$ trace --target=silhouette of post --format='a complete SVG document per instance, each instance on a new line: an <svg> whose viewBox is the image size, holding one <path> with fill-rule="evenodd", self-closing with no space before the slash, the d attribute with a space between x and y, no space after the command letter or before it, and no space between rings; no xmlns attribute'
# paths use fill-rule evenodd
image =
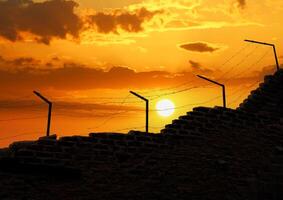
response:
<svg viewBox="0 0 283 200"><path fill-rule="evenodd" d="M274 44L273 44L262 42L251 40L246 39L246 40L243 41L257 44L269 46L273 47L274 57L275 57L277 72L280 68L277 55L276 48Z"/></svg>
<svg viewBox="0 0 283 200"><path fill-rule="evenodd" d="M198 77L205 80L220 86L222 87L222 91L223 101L223 107L226 108L226 96L225 85L223 84L221 84L215 81L209 79L200 75L197 75Z"/></svg>
<svg viewBox="0 0 283 200"><path fill-rule="evenodd" d="M142 96L132 91L130 91L130 93L143 100L146 102L146 123L145 130L146 128L146 133L148 133L148 129L149 119L149 100Z"/></svg>
<svg viewBox="0 0 283 200"><path fill-rule="evenodd" d="M51 118L52 106L52 102L50 101L39 93L40 92L34 91L32 92L36 95L49 105L48 114L47 127L46 136L49 136L50 134L50 130Z"/></svg>

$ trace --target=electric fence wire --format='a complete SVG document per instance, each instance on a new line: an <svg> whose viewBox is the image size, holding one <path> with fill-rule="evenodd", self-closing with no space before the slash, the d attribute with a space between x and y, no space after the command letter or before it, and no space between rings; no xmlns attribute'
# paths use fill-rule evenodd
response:
<svg viewBox="0 0 283 200"><path fill-rule="evenodd" d="M194 103L186 104L181 106L163 109L156 109L148 110L151 112L162 111L173 110L177 110L185 108L190 106L201 105L207 104L213 102L213 101L218 99L222 97L223 96L217 96L215 97L214 97L208 100L202 102Z"/></svg>
<svg viewBox="0 0 283 200"><path fill-rule="evenodd" d="M221 68L230 62L238 55L243 51L249 47L250 45L251 44L247 43L243 46L245 47L242 47L235 53L225 61L218 67L218 70L221 70ZM172 87L167 88L163 88L156 90L151 91L153 90L151 90L147 92L143 92L144 94L151 93L155 91L161 91L175 89L181 87L185 85L191 84L192 83L196 81L187 81L183 83Z"/></svg>
<svg viewBox="0 0 283 200"><path fill-rule="evenodd" d="M150 98L154 98L150 100L152 100L155 99L159 97L176 94L182 92L184 92L191 89L192 88L186 88L179 91L163 93L164 94L152 95L147 97ZM239 54L247 48L250 44L246 44L234 54L224 62L220 65L220 68L228 63ZM188 81L181 84L171 87L166 88L162 88L155 91L163 91L164 91L178 88L194 82L195 81ZM96 100L94 99L106 100L123 99L122 97L87 97L82 99L87 99L92 100L90 99ZM16 100L21 100L24 98L28 98L34 95L25 95L25 96L17 98ZM119 104L123 102L104 102L105 106L107 104ZM5 104L0 104L0 108L2 106L13 104L13 102ZM145 94L155 92L151 90L152 91L146 92L143 93ZM132 102L128 102L131 103L139 103L139 101L134 101ZM130 99L134 99L136 97L127 97ZM195 88L197 88L196 86Z"/></svg>
<svg viewBox="0 0 283 200"><path fill-rule="evenodd" d="M230 62L230 61L247 48L250 44L247 43L234 54L219 66L218 69ZM190 83L195 82L193 81L187 81L185 82L180 84L172 87L156 89L156 92L157 91L161 91L175 89L181 87ZM112 99L125 99L122 97L86 97L82 98L78 98L81 99L94 99L92 100L98 99L105 100ZM19 97L15 100L21 100L24 98L28 98L34 96L32 95L24 95L26 96ZM155 90L151 90L147 92L143 92L146 94L147 93L152 93L152 91L154 92ZM136 97L129 97L127 98L133 99ZM154 94L153 96L155 96ZM16 99L12 99L14 100Z"/></svg>
<svg viewBox="0 0 283 200"><path fill-rule="evenodd" d="M207 84L203 86L194 86L190 87L180 90L172 92L165 93L156 95L148 96L146 97L149 98L150 100L154 100L157 99L161 97L173 95L189 91L195 89L206 88L204 87L208 85Z"/></svg>
<svg viewBox="0 0 283 200"><path fill-rule="evenodd" d="M163 96L173 95L176 94L194 89L199 88L201 87L193 86L195 87L191 87L176 91L172 92L169 92L161 94L157 94L149 96L150 100L154 100ZM256 47L237 64L231 68L219 77L218 79L220 79L232 71L241 64L249 57L251 56L258 47ZM218 97L211 99L207 101L198 103L188 104L174 108L176 110L195 105L200 105L208 103L221 97L222 96L218 96ZM100 127L104 125L110 120L114 118L117 115L130 112L131 111L122 111L124 112L119 112L111 114L109 118L99 125L94 128L96 128ZM220 67L220 68L227 64L228 63L238 55L241 51L245 50L248 46L245 46L242 48L233 55L223 63ZM23 120L32 119L36 119L46 117L44 116L37 116L37 117L15 118L4 120L0 120L0 122L5 121ZM194 81L188 81L173 87L167 88L159 89L159 91L164 91L178 88L193 82ZM95 98L88 98L91 99L121 99L123 98L115 97L99 97ZM250 66L252 67L259 63L268 53L270 51L268 51L256 62ZM119 106L121 106L125 103L127 99L132 99L135 97L129 97L129 95L121 102L114 102L122 105ZM167 109L157 110L150 110L151 112L156 111L163 111L173 109L171 108ZM33 95L28 95L23 97L19 98L19 100L23 98L28 98L32 96ZM241 94L238 98L231 102L229 103L231 104L241 98ZM250 86L251 87L258 83L260 81L256 82ZM1 104L1 106L6 105L10 105L10 103L6 103L8 104ZM135 101L132 103L137 103L141 101L139 101ZM106 104L112 103L110 102L106 102ZM237 74L242 74L242 72L241 72ZM119 129L122 130L126 130L124 129ZM242 88L241 90L238 91L242 91ZM127 102L130 103L132 102Z"/></svg>
<svg viewBox="0 0 283 200"><path fill-rule="evenodd" d="M135 111L143 111L141 110L124 110L122 111L104 115L101 117L108 117L108 118L104 120L102 124L95 127L93 128L98 128L104 125L105 123L119 115ZM22 120L37 119L41 118L45 118L47 116L38 116L34 117L30 117L16 118L6 119L0 120L0 122L4 122ZM160 95L155 95L155 98L150 99L153 100L162 96L172 95L187 91L191 90L192 89L201 88L199 87L190 87L192 88L188 88L181 90L173 92ZM187 104L183 106L178 107L174 108L177 109L182 108L194 105L201 105L205 103L208 101L197 103ZM130 95L130 94L126 96L122 102L120 102L120 107L122 107L126 102L126 101ZM150 110L153 111L165 111L166 109L162 110ZM54 116L60 116L58 114ZM214 100L213 98L212 100ZM61 116L63 116L62 114Z"/></svg>
<svg viewBox="0 0 283 200"><path fill-rule="evenodd" d="M180 93L197 88L199 88L202 86L193 86L195 87L190 87L182 89L182 90L171 92L169 92L158 94L146 96L149 100L153 100L158 98L160 97L172 95ZM115 98L108 97L110 98L105 97L99 98L101 97L93 97L88 98L84 98L84 99L93 100L97 99L118 100L122 100L120 101L111 101L99 103L96 104L103 105L116 104L120 104L123 103L124 99L124 97L113 97ZM136 101L127 101L127 103L139 103L142 101L138 100L134 100ZM136 97L127 97L127 99L136 99Z"/></svg>
<svg viewBox="0 0 283 200"><path fill-rule="evenodd" d="M206 101L197 103L188 104L174 108L177 110L182 109L189 106L197 105L201 105L209 103L215 100L220 98L222 96L219 96L215 97ZM3 140L15 138L21 136L30 135L34 135L40 133L40 131L36 131L38 132L28 132L15 135L11 136L4 137L0 138L0 140ZM130 127L121 129L113 130L111 131L114 132L122 131L126 130L130 130L143 128L146 126L141 126L139 127ZM108 120L111 120L109 119L108 118L106 122L106 119L104 122L97 126L92 128L87 128L90 129L97 128L101 126L105 125ZM149 128L154 129L160 129L165 127L163 126L158 127L150 126L149 126ZM150 110L151 112L156 111L161 111L170 110L168 109L164 109L160 110L156 109L157 110ZM125 101L127 98L126 96ZM125 111L124 113L126 113ZM117 112L116 114L118 114ZM12 118L11 120L13 120Z"/></svg>
<svg viewBox="0 0 283 200"><path fill-rule="evenodd" d="M172 95L187 91L193 89L208 86L210 85L208 84L205 85L196 87L196 86L190 88L186 88L178 91L165 93L161 94L151 95L152 96L147 96L147 98L152 98L149 100L153 100L164 96ZM259 48L257 45L250 53L236 65L229 69L228 71L221 75L221 77L225 76L226 74L230 72L235 68L241 64L250 56L254 53L257 48ZM250 44L246 44L245 46L238 51L223 63L220 67L220 68L231 61L233 59L240 53L247 48ZM169 88L165 88L164 90L177 88L193 82L194 81L189 81L182 84L178 85L174 87ZM144 94L148 93L150 92L146 92Z"/></svg>
<svg viewBox="0 0 283 200"><path fill-rule="evenodd" d="M160 109L152 109L148 111L151 112L162 111L173 110L171 109L178 110L183 109L190 106L199 105L203 105L214 101L215 100L220 98L222 96L217 96L205 101L196 103L192 103L180 106L174 108ZM111 116L103 121L100 125L94 127L90 127L87 129L92 129L99 128L105 125L112 119L117 117L117 115L126 113L131 112L129 111L125 111L121 113L112 114L115 116Z"/></svg>
<svg viewBox="0 0 283 200"><path fill-rule="evenodd" d="M250 46L250 44L245 44L244 47L241 48L234 54L219 66L219 70L220 69L225 65L232 61L235 57ZM228 71L221 75L221 77L225 76L226 74L230 72L235 68L241 64L256 51L259 47L257 45L255 48L246 55L244 59L243 59L237 64L228 70ZM147 97L150 98L154 98L150 100L153 100L160 97L168 95L165 92L165 94L153 95ZM178 85L174 87L172 87L172 89L178 88L179 87L193 82L194 81L189 81L182 84ZM180 91L168 93L169 95L172 94L177 94L177 93L185 91L190 90L190 88L185 88L187 89L180 90ZM198 87L193 87L192 89L196 88L200 88ZM210 84L207 84L203 86L207 86ZM170 88L166 88L169 89L171 89ZM153 97L156 96L156 98ZM220 79L219 77L218 79Z"/></svg>
<svg viewBox="0 0 283 200"><path fill-rule="evenodd" d="M238 91L241 91L243 93L239 93L241 94L234 99L234 100L229 103L231 105L232 105L237 102L240 100L238 99L241 99L245 94L246 96L247 91L246 93L247 88L249 91L250 89L251 88L260 83L262 81L258 80L246 88L246 89L244 92L242 89Z"/></svg>
<svg viewBox="0 0 283 200"><path fill-rule="evenodd" d="M129 111L121 111L123 112L118 112L111 115L100 124L94 127L92 127L93 128L95 128L93 129L99 128L104 125L109 121L119 115L124 114L128 112L131 112ZM130 95L129 93L124 99L120 105L121 106L126 103L127 100ZM90 126L89 130L91 128L91 127Z"/></svg>
<svg viewBox="0 0 283 200"><path fill-rule="evenodd" d="M188 91L193 89L200 88L203 86L195 87L197 86L193 87L192 87L177 91L168 93L164 93L160 95L154 95L150 96L153 97L149 100L154 100L161 97L166 96L172 95ZM123 112L113 114L116 115L123 114L129 112L131 111L125 111ZM126 102L124 101L121 103L123 104ZM112 117L109 118L112 119ZM107 121L109 121L108 118ZM126 98L127 100L127 97Z"/></svg>
<svg viewBox="0 0 283 200"><path fill-rule="evenodd" d="M239 77L240 75L242 76L250 72L252 71L250 70L253 70L255 66L257 66L270 52L270 50L267 50L259 59L248 67L248 69L241 70L241 71L234 75L233 75L226 79L224 79L225 84L226 83L230 82L232 77Z"/></svg>
<svg viewBox="0 0 283 200"><path fill-rule="evenodd" d="M243 46L245 47L240 48L238 51L237 50L235 54L234 54L225 61L220 65L216 68L218 68L218 70L222 70L223 67L230 62L243 51L248 48L251 44L247 43Z"/></svg>
<svg viewBox="0 0 283 200"><path fill-rule="evenodd" d="M207 86L208 85L205 85L201 86L196 86L183 89L178 91L167 93L165 93L157 95L152 95L150 100L154 100L161 97L166 96L173 95L184 92L194 89L201 88L206 88L203 86ZM109 117L108 118L104 120L102 124L95 127L93 128L98 128L104 125L110 120L114 118L115 118L115 116L123 114L130 112L131 112L130 110L126 110L124 111L123 111L115 113L105 115L105 117ZM35 119L44 118L44 116L39 116L35 117L31 117L19 118L15 118L4 120L0 120L0 122L11 121L20 120ZM118 102L120 105L121 106L126 103L126 100L128 100L130 95L127 95L123 100L122 102ZM184 107L192 105L198 105L198 103L194 103L196 104L190 104L180 107ZM140 101L135 101L135 103L140 103ZM203 103L199 103L200 106ZM179 107L175 108L178 109ZM117 103L116 101L115 103Z"/></svg>
<svg viewBox="0 0 283 200"><path fill-rule="evenodd" d="M255 66L256 66L268 55L270 51L268 49L257 61L250 65L249 70L245 70L247 69L241 71L235 75L233 75L233 77L237 77L241 75L243 75L251 71L254 67ZM235 102L239 101L240 98L242 98L242 96L246 94L245 90L243 93L242 91L243 91L242 86L240 86L240 88L234 92L233 93L233 94L229 96L236 96L234 95L240 92L242 92L241 94L242 95L240 95L231 102L229 102L229 105L233 105ZM249 89L251 88L260 82L260 80L257 80L256 82L252 84L248 87L246 89L248 88ZM231 81L231 78L227 78L225 84L226 84Z"/></svg>
<svg viewBox="0 0 283 200"><path fill-rule="evenodd" d="M196 82L192 80L191 81L187 81L177 85L171 87L165 88L156 89L142 92L144 94L148 94L162 91L171 90L182 87L189 84ZM248 47L251 45L248 43L246 43L243 48L242 46L237 52L230 57L217 68L220 69L225 65L230 62L238 55ZM122 97L83 97L85 98L80 98L78 99L93 100L114 100L125 99ZM146 97L163 96L164 96L163 94L159 94L161 95L150 95ZM106 102L106 104L117 103L122 103L120 102ZM135 97L127 97L130 99L135 99ZM132 102L134 103L138 102L136 101ZM166 92L169 93L172 93L170 92ZM171 92L173 93L174 95L174 92ZM165 95L167 94L165 92ZM186 90L185 88L184 90Z"/></svg>
<svg viewBox="0 0 283 200"><path fill-rule="evenodd" d="M220 77L216 78L217 81L218 79L218 81L225 77L225 76L239 66L246 61L246 59L250 57L252 55L253 55L257 48L258 50L259 46L256 46L253 50L248 53L242 60L235 65L233 66L221 75Z"/></svg>
<svg viewBox="0 0 283 200"><path fill-rule="evenodd" d="M185 92L195 89L197 89L211 87L209 84L204 84L206 85L199 86L195 86L189 87L179 90L171 92L169 92L158 94L148 96L144 96L147 98L152 101L157 99L161 97L169 96ZM124 100L120 101L113 101L101 103L98 104L100 105L104 105L115 104L119 104L123 103ZM127 101L127 104L134 103L141 103L140 99L135 101ZM127 99L130 99L130 97L127 97ZM117 98L115 99L119 99L121 98ZM135 97L134 97L135 99L137 98ZM122 99L124 99L123 97Z"/></svg>

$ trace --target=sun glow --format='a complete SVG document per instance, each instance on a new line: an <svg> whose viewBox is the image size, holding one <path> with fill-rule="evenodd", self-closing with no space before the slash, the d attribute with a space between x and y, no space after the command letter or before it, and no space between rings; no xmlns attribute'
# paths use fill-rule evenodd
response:
<svg viewBox="0 0 283 200"><path fill-rule="evenodd" d="M170 116L174 113L175 109L175 105L174 104L171 100L166 99L158 101L156 105L157 113L161 116L166 117Z"/></svg>

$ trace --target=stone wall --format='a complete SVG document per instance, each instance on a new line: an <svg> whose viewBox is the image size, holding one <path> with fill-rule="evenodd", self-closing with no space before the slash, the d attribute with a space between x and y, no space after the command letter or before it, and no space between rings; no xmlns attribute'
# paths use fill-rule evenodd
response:
<svg viewBox="0 0 283 200"><path fill-rule="evenodd" d="M264 83L261 83L259 87L255 90L251 92L251 93L246 100L242 103L238 109L238 110L242 110L247 111L253 113L261 113L265 115L280 116L282 119L283 115L283 81L283 71L282 69L278 71L273 75L269 75L264 77Z"/></svg>
<svg viewBox="0 0 283 200"><path fill-rule="evenodd" d="M8 200L27 199L53 200L62 199L66 200L111 199L238 199L280 200L283 196L283 141L282 94L282 70L271 76L267 76L264 83L248 97L240 107L236 110L219 107L212 108L198 107L175 120L164 128L160 134L148 134L132 131L127 134L111 133L92 133L87 137L77 136L57 138L57 136L43 137L36 141L14 143L0 152L0 199Z"/></svg>

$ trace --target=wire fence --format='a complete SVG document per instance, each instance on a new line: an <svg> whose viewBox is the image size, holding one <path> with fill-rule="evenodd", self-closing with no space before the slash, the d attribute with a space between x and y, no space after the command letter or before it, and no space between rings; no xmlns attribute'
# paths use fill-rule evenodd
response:
<svg viewBox="0 0 283 200"><path fill-rule="evenodd" d="M136 104L142 105L143 102L128 94L123 97L90 97L78 98L81 100L86 100L95 101L94 105L106 106L111 105L116 106L120 110L103 114L100 116L104 120L95 126L86 128L89 130L101 128L105 126L112 120L119 117L124 117L131 113L144 112L143 108L138 108ZM232 80L239 79L251 72L265 59L271 50L266 51L247 67L240 68L240 66L246 63L248 58L254 55L259 48L258 45L247 52L241 60L237 63L226 68L216 79L221 81L226 84L230 83ZM175 95L202 89L212 88L211 84L196 85L195 80L190 80L174 86L163 88L144 91L142 93L151 101L155 101L161 98ZM29 99L34 95L26 95L14 99L10 102L0 102L0 108L9 108L18 103L25 100L23 107L28 107L28 110L34 112L38 111L43 108L44 104L34 100ZM244 88L241 85L235 90L228 97L232 99L229 103L229 100L227 105L231 106L239 102L242 97L253 87L261 81L257 80L256 82L252 82L248 87ZM154 112L172 110L178 110L185 109L189 107L210 104L221 98L221 96L217 96L206 100L177 106L173 108L157 109L150 109L149 112ZM232 63L235 59L253 45L247 44L226 60L221 64L219 65L218 70L222 70L226 66ZM0 119L0 123L25 120L32 120L46 118L46 115L43 115L19 117L15 117L4 119ZM22 136L31 135L40 133L40 131L35 132L33 131L0 138L0 140L7 140ZM144 128L144 126L136 127L129 127L121 129L112 130L112 132ZM81 116L69 116L65 114L57 114L56 112L55 117L68 117L81 118ZM151 129L156 130L163 128L163 126L150 126ZM132 104L135 107L126 107ZM93 116L94 118L98 116Z"/></svg>

